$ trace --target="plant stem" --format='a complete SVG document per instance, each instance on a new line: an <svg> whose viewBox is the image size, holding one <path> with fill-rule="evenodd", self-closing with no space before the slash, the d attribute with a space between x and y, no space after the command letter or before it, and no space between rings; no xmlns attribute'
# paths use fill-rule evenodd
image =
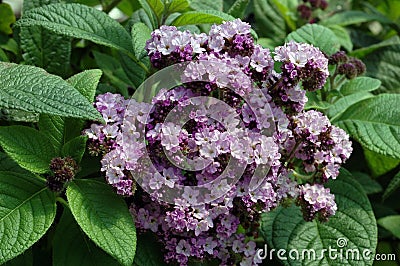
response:
<svg viewBox="0 0 400 266"><path fill-rule="evenodd" d="M147 75L151 74L150 73L150 72L149 68L134 55L130 52L126 52L127 55L146 72Z"/></svg>
<svg viewBox="0 0 400 266"><path fill-rule="evenodd" d="M64 207L69 208L69 205L67 201L61 197L56 197L56 201L60 202Z"/></svg>
<svg viewBox="0 0 400 266"><path fill-rule="evenodd" d="M108 13L122 1L120 0L113 0L110 4L104 7L103 10L106 13Z"/></svg>

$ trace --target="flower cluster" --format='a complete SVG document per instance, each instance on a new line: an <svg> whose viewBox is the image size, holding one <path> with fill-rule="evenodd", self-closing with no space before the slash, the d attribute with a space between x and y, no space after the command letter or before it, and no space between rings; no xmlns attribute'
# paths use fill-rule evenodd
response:
<svg viewBox="0 0 400 266"><path fill-rule="evenodd" d="M360 60L356 58L347 56L345 52L344 51L340 51L330 56L329 61L329 63L333 65L337 65L337 73L343 75L348 79L352 79L363 74L366 70L366 67L364 63Z"/></svg>
<svg viewBox="0 0 400 266"><path fill-rule="evenodd" d="M297 11L299 12L301 18L311 23L313 23L317 22L317 18L313 17L313 13L318 10L326 10L328 6L328 2L325 0L303 0L303 3L301 4L297 7ZM306 3L309 2L309 5Z"/></svg>
<svg viewBox="0 0 400 266"><path fill-rule="evenodd" d="M193 34L188 31L179 31L176 27L164 26L154 31L146 46L152 65L156 68L162 69L178 62L185 62L181 77L183 84L169 90L161 89L151 102L126 101L120 95L108 93L98 96L95 105L104 118L107 124L94 124L84 132L89 138L89 149L92 155L102 155L102 169L105 173L107 182L115 188L118 194L134 197L130 210L140 231L150 230L156 234L165 247L165 261L186 266L190 260L203 261L209 259L218 260L221 265L255 265L262 262L256 255L256 243L252 239L257 239L261 213L270 211L284 201L295 201L301 206L308 221L315 217L324 220L335 213L336 207L333 196L321 185L328 180L336 178L340 166L351 154L351 145L347 133L332 125L324 115L315 111L304 111L304 106L307 101L306 90L312 91L322 88L328 76L328 60L319 49L311 45L292 42L276 48L274 52L255 44L250 32L250 25L238 19L213 26L208 34ZM281 62L281 73L273 71L275 62Z"/></svg>
<svg viewBox="0 0 400 266"><path fill-rule="evenodd" d="M70 157L60 158L62 157L57 157L52 159L50 165L50 169L52 173L51 175L47 176L47 185L52 191L59 192L64 188L65 183L72 180L75 176L78 170L78 165L74 159Z"/></svg>

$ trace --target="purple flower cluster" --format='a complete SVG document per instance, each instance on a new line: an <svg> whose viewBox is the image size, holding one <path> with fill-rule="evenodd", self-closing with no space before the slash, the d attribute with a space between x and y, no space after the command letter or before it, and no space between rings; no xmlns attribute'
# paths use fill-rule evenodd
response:
<svg viewBox="0 0 400 266"><path fill-rule="evenodd" d="M328 2L325 0L303 0L303 4L300 4L297 9L302 19L307 21L310 23L315 23L317 20L317 18L313 17L313 12L317 11L318 9L325 10L326 10L328 6ZM307 2L309 2L309 5L307 5Z"/></svg>
<svg viewBox="0 0 400 266"><path fill-rule="evenodd" d="M307 101L306 90L316 90L323 86L328 75L328 60L320 50L312 45L290 42L275 49L273 58L269 50L255 44L250 32L250 25L237 19L220 25L213 25L209 34L193 34L187 31L182 32L174 27L164 26L154 31L146 47L153 66L160 69L178 62L187 62L182 72L182 85L169 90L163 89L148 103L124 100L120 95L107 93L96 97L96 108L104 117L106 124L93 124L84 132L89 138L89 149L92 154L102 156L102 169L105 173L107 182L115 188L118 194L134 197L130 210L140 231L150 230L156 234L165 247L165 261L186 266L190 260L204 261L208 259L218 260L221 265L255 265L262 262L256 255L256 242L261 213L271 211L283 201L297 201L301 206L308 220L318 217L325 220L335 213L336 207L333 196L321 185L328 180L336 178L340 166L349 157L352 150L348 135L343 130L331 125L327 117L316 111L304 111L304 106ZM275 62L282 62L281 73L273 71ZM162 200L171 195L170 191L175 192L172 204ZM196 168L186 168L190 163ZM148 155L150 163L143 159Z"/></svg>

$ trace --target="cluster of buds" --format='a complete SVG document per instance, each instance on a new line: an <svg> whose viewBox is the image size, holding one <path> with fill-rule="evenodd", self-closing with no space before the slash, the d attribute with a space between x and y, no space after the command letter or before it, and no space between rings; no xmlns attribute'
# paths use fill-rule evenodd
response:
<svg viewBox="0 0 400 266"><path fill-rule="evenodd" d="M53 173L47 177L47 185L49 189L55 192L60 192L63 188L65 183L72 180L75 176L79 168L78 165L74 159L70 157L60 158L62 157L53 158L50 164L50 169Z"/></svg>
<svg viewBox="0 0 400 266"><path fill-rule="evenodd" d="M314 11L319 9L321 10L325 10L328 6L328 2L325 0L303 0L303 4L300 4L296 10L300 13L300 17L310 23L315 23L317 18L313 18L313 13Z"/></svg>
<svg viewBox="0 0 400 266"><path fill-rule="evenodd" d="M344 51L340 51L330 56L329 60L329 64L333 65L337 65L337 70L338 74L345 75L347 79L352 79L365 73L366 69L366 67L364 63L360 60L356 58L347 56L345 52Z"/></svg>

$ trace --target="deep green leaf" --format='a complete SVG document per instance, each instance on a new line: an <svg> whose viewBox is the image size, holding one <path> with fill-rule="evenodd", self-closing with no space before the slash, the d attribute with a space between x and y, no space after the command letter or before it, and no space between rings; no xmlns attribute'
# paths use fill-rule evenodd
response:
<svg viewBox="0 0 400 266"><path fill-rule="evenodd" d="M161 17L164 11L164 6L163 1L159 0L146 0L150 7L154 13L158 18L162 18Z"/></svg>
<svg viewBox="0 0 400 266"><path fill-rule="evenodd" d="M213 10L222 11L223 9L223 0L189 0L190 6L193 9L198 11L207 10Z"/></svg>
<svg viewBox="0 0 400 266"><path fill-rule="evenodd" d="M235 2L230 8L227 13L232 16L234 17L241 18L243 17L247 7L250 1L251 0L236 0Z"/></svg>
<svg viewBox="0 0 400 266"><path fill-rule="evenodd" d="M368 175L364 173L360 172L352 172L352 174L355 178L361 185L363 189L367 195L382 192L383 188L382 187L377 181L373 179Z"/></svg>
<svg viewBox="0 0 400 266"><path fill-rule="evenodd" d="M180 12L184 11L189 8L189 4L188 0L172 0L169 5L168 7L168 11L169 13Z"/></svg>
<svg viewBox="0 0 400 266"><path fill-rule="evenodd" d="M364 100L353 105L344 112L335 122L335 124L344 129L354 138L361 143L363 147L378 153L395 158L400 159L400 120L398 119L400 116L400 109L397 107L400 106L400 95L396 94L382 94L375 97Z"/></svg>
<svg viewBox="0 0 400 266"><path fill-rule="evenodd" d="M23 122L37 122L39 119L39 114L30 112L23 111L16 109L4 108L0 108L0 120L12 121Z"/></svg>
<svg viewBox="0 0 400 266"><path fill-rule="evenodd" d="M123 199L113 192L110 186L101 182L90 180L76 179L67 187L67 197L73 215L84 232L100 247L116 259L123 265L132 265L135 254L136 246L136 232L133 220Z"/></svg>
<svg viewBox="0 0 400 266"><path fill-rule="evenodd" d="M236 19L235 18L227 14L220 11L212 10L204 10L202 11L194 11L186 12L177 17L171 24L171 25L176 26L191 25L200 24L211 24L213 23L220 24L224 21L228 21Z"/></svg>
<svg viewBox="0 0 400 266"><path fill-rule="evenodd" d="M0 264L17 256L26 250L41 238L49 228L55 217L56 211L56 207L54 195L47 188L44 180L27 173L23 174L10 172L0 172Z"/></svg>
<svg viewBox="0 0 400 266"><path fill-rule="evenodd" d="M52 145L49 145L50 141L44 134L30 127L22 126L8 126L4 127L0 127L0 144L4 151L23 168L36 173L44 173L48 172L51 159L55 157L56 155L55 151Z"/></svg>
<svg viewBox="0 0 400 266"><path fill-rule="evenodd" d="M102 75L102 71L98 69L92 69L90 70L86 70L71 77L67 80L70 84L82 94L89 102L93 102L95 97L96 89Z"/></svg>
<svg viewBox="0 0 400 266"><path fill-rule="evenodd" d="M342 47L348 51L352 51L353 47L353 44L349 33L344 27L337 25L331 25L327 27L335 34L339 43Z"/></svg>
<svg viewBox="0 0 400 266"><path fill-rule="evenodd" d="M354 56L358 58L361 58L375 51L380 48L386 47L394 45L400 45L400 37L396 35L392 37L376 44L371 45L367 47L363 47L359 49L355 50L350 53L351 56Z"/></svg>
<svg viewBox="0 0 400 266"><path fill-rule="evenodd" d="M332 120L334 120L347 110L348 108L356 103L369 98L374 97L374 95L368 92L359 92L357 93L351 94L340 98L335 101L332 105L330 105L326 112L327 116Z"/></svg>
<svg viewBox="0 0 400 266"><path fill-rule="evenodd" d="M20 265L27 266L33 266L33 255L32 248L30 248L18 256L13 259L8 261L4 264L2 265L7 266L22 266Z"/></svg>
<svg viewBox="0 0 400 266"><path fill-rule="evenodd" d="M400 164L400 160L389 157L364 149L364 155L370 170L371 170L373 176L376 177L383 175L392 170L397 166Z"/></svg>
<svg viewBox="0 0 400 266"><path fill-rule="evenodd" d="M13 11L11 7L8 3L0 3L0 33L3 33L7 35L11 34L12 32L11 24L13 24L14 23L16 19Z"/></svg>
<svg viewBox="0 0 400 266"><path fill-rule="evenodd" d="M139 234L137 238L137 247L136 254L134 260L134 266L159 266L165 264L162 254L159 250L162 250L162 246L157 242L157 238L151 233L147 233L143 234Z"/></svg>
<svg viewBox="0 0 400 266"><path fill-rule="evenodd" d="M27 173L27 171L19 166L19 165L6 154L2 152L0 152L0 171L5 171L23 173Z"/></svg>
<svg viewBox="0 0 400 266"><path fill-rule="evenodd" d="M122 54L119 54L119 60L121 64L124 71L129 79L129 87L136 88L146 79L146 75L145 71L141 68L139 66L135 61L128 57ZM141 62L147 66L148 66L150 65L150 61L148 57L141 58Z"/></svg>
<svg viewBox="0 0 400 266"><path fill-rule="evenodd" d="M81 265L90 266L111 266L113 265L118 266L119 263L93 243L82 231L74 219L69 209L65 208L62 216L55 233L53 243L53 266L60 266Z"/></svg>
<svg viewBox="0 0 400 266"><path fill-rule="evenodd" d="M306 24L306 25L289 34L285 40L293 40L297 42L303 42L307 43L312 44L317 47L321 50L329 55L333 54L339 50L340 45L334 33L330 29L320 25L316 24Z"/></svg>
<svg viewBox="0 0 400 266"><path fill-rule="evenodd" d="M19 110L34 112L81 118L102 121L102 118L99 113L88 100L83 97L76 89L58 76L50 75L42 69L37 67L4 63L0 63L0 82L2 86L0 89L0 107L21 109Z"/></svg>
<svg viewBox="0 0 400 266"><path fill-rule="evenodd" d="M254 14L257 22L256 29L262 37L268 37L274 41L274 45L280 45L284 41L286 34L287 28L286 23L284 19L281 15L277 7L273 4L271 0L254 0Z"/></svg>
<svg viewBox="0 0 400 266"><path fill-rule="evenodd" d="M377 89L381 86L381 82L380 80L368 77L358 77L353 79L352 79L343 84L341 88L340 89L340 93L345 96L361 92L369 92L373 91Z"/></svg>
<svg viewBox="0 0 400 266"><path fill-rule="evenodd" d="M0 62L9 62L9 59L7 55L3 50L3 49L0 48Z"/></svg>
<svg viewBox="0 0 400 266"><path fill-rule="evenodd" d="M8 36L0 33L0 48L6 51L8 51L14 54L14 55L18 55L19 54L19 50L18 43L12 38L11 38Z"/></svg>
<svg viewBox="0 0 400 266"><path fill-rule="evenodd" d="M158 20L154 13L153 12L150 6L147 2L146 0L137 0L140 4L142 7L142 9L138 10L137 16L139 16L140 20L140 21L144 22L148 20L151 22L151 28L153 29L158 28ZM135 16L136 11L133 15L133 19ZM140 12L142 10L145 12ZM136 17L137 20L138 17Z"/></svg>
<svg viewBox="0 0 400 266"><path fill-rule="evenodd" d="M116 21L103 12L94 8L79 4L53 4L33 9L25 13L22 19L20 19L15 25L24 26L32 26L36 25L41 26L56 33L76 38L86 39L95 43L121 50L130 51L131 49L131 43L130 36L122 26Z"/></svg>
<svg viewBox="0 0 400 266"><path fill-rule="evenodd" d="M61 3L63 1L61 0L28 0L23 2L23 11L25 12L32 9L39 7L40 7L51 4L57 3Z"/></svg>
<svg viewBox="0 0 400 266"><path fill-rule="evenodd" d="M133 48L136 58L140 59L148 55L145 49L146 43L146 41L150 39L151 37L151 29L150 29L143 23L137 23L132 26L131 35L132 33L132 42Z"/></svg>
<svg viewBox="0 0 400 266"><path fill-rule="evenodd" d="M383 16L381 15L374 14L370 14L360 11L356 10L353 10L349 11L345 11L338 13L334 15L329 18L325 19L321 22L324 25L336 25L345 26L355 24L372 21L378 21L384 23L391 23L391 21Z"/></svg>
<svg viewBox="0 0 400 266"><path fill-rule="evenodd" d="M70 156L71 157L76 161L80 163L86 148L87 137L85 136L78 136L64 144L64 145L61 151L61 155L64 157Z"/></svg>
<svg viewBox="0 0 400 266"><path fill-rule="evenodd" d="M335 200L338 206L338 211L328 222L322 223L317 221L309 222L305 222L298 207L294 206L287 208L280 207L273 211L263 215L262 220L261 233L268 243L269 252L272 248L276 249L283 249L288 252L292 249L296 249L301 255L304 250L315 249L317 260L310 260L305 256L299 260L291 260L287 253L285 254L288 260L282 261L285 265L372 265L373 260L364 260L361 253L366 249L371 251L371 259L373 256L377 243L377 230L375 217L368 199L361 187L352 177L348 171L342 170L338 179L330 181L327 185L335 195ZM360 255L360 260L346 260L346 256L341 260L335 260L326 253L321 260L321 252L330 248L340 250L337 244L338 238L346 238L347 244L342 251L357 249Z"/></svg>
<svg viewBox="0 0 400 266"><path fill-rule="evenodd" d="M381 218L377 221L380 226L381 226L392 233L395 236L399 239L400 239L400 215L391 215L393 216L389 216L382 218Z"/></svg>
<svg viewBox="0 0 400 266"><path fill-rule="evenodd" d="M155 28L154 24L155 26L154 18L153 16L149 17L146 12L145 9L141 8L133 13L131 19L128 21L129 27L130 28L136 23L142 22L143 23L151 29L154 30Z"/></svg>
<svg viewBox="0 0 400 266"><path fill-rule="evenodd" d="M400 188L400 172L393 177L386 189L382 197L383 199L384 200L385 200L391 195L399 188Z"/></svg>
<svg viewBox="0 0 400 266"><path fill-rule="evenodd" d="M383 48L382 48L367 56L363 60L367 67L367 75L378 79L382 82L382 86L380 90L384 92L399 93L400 91L400 45L395 45Z"/></svg>
<svg viewBox="0 0 400 266"><path fill-rule="evenodd" d="M292 31L296 30L296 25L295 20L297 20L296 16L293 13L290 9L294 10L297 6L297 1L294 1L295 5L295 7L293 8L293 0L271 0L271 4L273 4L277 9L280 15L285 21L285 22L290 30Z"/></svg>

